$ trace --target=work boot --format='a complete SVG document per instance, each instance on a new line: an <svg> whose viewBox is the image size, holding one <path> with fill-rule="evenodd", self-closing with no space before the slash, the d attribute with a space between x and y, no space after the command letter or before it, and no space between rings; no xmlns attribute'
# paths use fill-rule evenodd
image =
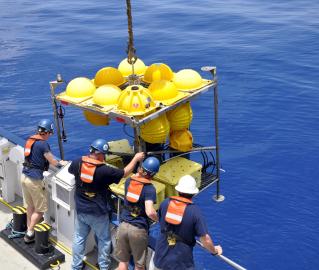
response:
<svg viewBox="0 0 319 270"><path fill-rule="evenodd" d="M26 233L24 237L24 240L25 244L29 244L34 242L35 240L35 233L33 232L34 233L30 236Z"/></svg>

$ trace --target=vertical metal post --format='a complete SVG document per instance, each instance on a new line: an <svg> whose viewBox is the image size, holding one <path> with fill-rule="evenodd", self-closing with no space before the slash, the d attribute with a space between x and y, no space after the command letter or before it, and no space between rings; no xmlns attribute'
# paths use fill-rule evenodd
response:
<svg viewBox="0 0 319 270"><path fill-rule="evenodd" d="M216 195L213 196L213 199L217 202L222 202L225 198L224 196L220 194L220 168L219 147L219 140L218 119L218 85L216 73L216 67L210 66L205 66L200 69L203 71L207 71L211 73L213 78L212 77L214 84L214 121L215 135L216 155L216 176L217 180L216 185Z"/></svg>
<svg viewBox="0 0 319 270"><path fill-rule="evenodd" d="M50 82L51 98L54 115L54 119L57 132L58 141L59 147L60 156L63 161L64 157L64 151L62 142L62 138L61 134L59 121L57 109L57 105L55 97L55 89L58 85L62 83L62 80L61 82L57 81L52 81Z"/></svg>
<svg viewBox="0 0 319 270"><path fill-rule="evenodd" d="M217 79L215 79L216 83L215 87L214 88L214 116L215 134L216 154L216 175L217 179L216 186L216 195L213 196L213 199L218 202L222 202L224 200L224 196L220 194L220 167L219 148L219 139L218 120L218 92Z"/></svg>

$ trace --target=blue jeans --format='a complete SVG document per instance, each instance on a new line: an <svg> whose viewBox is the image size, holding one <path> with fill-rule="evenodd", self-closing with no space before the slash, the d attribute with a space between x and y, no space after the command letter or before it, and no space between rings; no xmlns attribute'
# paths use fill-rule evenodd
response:
<svg viewBox="0 0 319 270"><path fill-rule="evenodd" d="M100 270L106 270L109 268L111 260L110 258L111 244L109 217L109 215L107 214L99 216L88 214L81 213L77 213L75 224L75 230L73 240L73 255L72 270L81 270L83 262L86 240L88 235L92 229L94 233L97 240L98 248L98 262Z"/></svg>

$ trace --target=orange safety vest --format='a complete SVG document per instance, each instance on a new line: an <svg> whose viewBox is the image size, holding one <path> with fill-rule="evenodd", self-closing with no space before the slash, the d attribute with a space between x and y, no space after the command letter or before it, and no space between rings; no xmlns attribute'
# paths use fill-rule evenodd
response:
<svg viewBox="0 0 319 270"><path fill-rule="evenodd" d="M130 202L134 203L138 202L139 199L143 188L144 186L144 184L151 184L151 182L150 180L143 177L137 176L138 175L133 175L131 178L130 185L129 183L128 189L126 195L126 199Z"/></svg>
<svg viewBox="0 0 319 270"><path fill-rule="evenodd" d="M82 159L80 174L80 178L83 182L87 183L91 183L93 182L93 178L96 168L97 167L104 164L104 163L95 159L91 158L87 156L83 156Z"/></svg>
<svg viewBox="0 0 319 270"><path fill-rule="evenodd" d="M192 204L192 200L183 197L177 196L172 196L171 198L170 196L170 201L168 207L165 217L165 221L171 224L175 225L179 225L182 221L186 208L188 204Z"/></svg>
<svg viewBox="0 0 319 270"><path fill-rule="evenodd" d="M26 142L24 150L24 156L26 157L30 156L33 144L37 141L44 141L44 140L41 135L37 135L39 134L35 135L34 135L28 138L28 140Z"/></svg>

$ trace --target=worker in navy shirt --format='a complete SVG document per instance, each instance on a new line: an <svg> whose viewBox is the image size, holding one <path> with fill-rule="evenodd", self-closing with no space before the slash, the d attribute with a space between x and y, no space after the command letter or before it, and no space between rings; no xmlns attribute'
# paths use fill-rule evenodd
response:
<svg viewBox="0 0 319 270"><path fill-rule="evenodd" d="M154 263L157 268L164 270L191 270L195 269L193 258L193 248L196 243L196 237L199 237L202 245L214 255L222 255L222 250L221 246L215 246L211 238L208 233L206 223L199 209L192 201L192 197L199 192L194 178L189 175L185 175L179 180L178 184L175 188L178 192L179 196L173 196L165 200L161 203L158 215L159 215L160 227L160 234L156 244L154 260Z"/></svg>
<svg viewBox="0 0 319 270"><path fill-rule="evenodd" d="M105 164L105 156L108 152L109 147L106 141L102 139L96 139L90 146L90 154L77 159L72 162L69 168L69 172L75 176L76 186L75 195L76 217L73 244L73 255L72 270L82 269L86 240L91 229L93 230L97 240L98 248L98 261L99 269L104 270L109 269L110 261L111 241L109 224L110 226L109 216L110 206L107 198L109 195L108 186L113 183L118 183L120 179L129 175L133 170L138 162L144 160L144 153L137 153L128 165L123 169L114 168Z"/></svg>
<svg viewBox="0 0 319 270"><path fill-rule="evenodd" d="M135 270L144 270L147 256L148 241L149 219L157 221L157 214L154 205L156 202L156 190L152 184L151 181L153 177L159 170L160 163L158 159L154 157L148 157L143 163L137 174L126 180L125 187L125 192L124 205L121 217L121 223L118 230L116 253L115 251L116 256L120 262L119 265L118 270L127 270L131 254L133 257L135 266Z"/></svg>
<svg viewBox="0 0 319 270"><path fill-rule="evenodd" d="M53 133L53 123L48 119L41 119L37 126L37 134L34 135L28 138L25 145L24 152L25 160L23 164L23 168L21 177L21 181L24 203L27 209L27 231L24 237L24 242L27 244L31 243L35 241L34 226L43 218L44 212L46 212L48 208L47 197L47 193L45 188L45 184L43 180L43 172L48 170L50 164L51 165L57 167L64 165L68 163L62 160L58 162L51 152L50 147L47 141Z"/></svg>

